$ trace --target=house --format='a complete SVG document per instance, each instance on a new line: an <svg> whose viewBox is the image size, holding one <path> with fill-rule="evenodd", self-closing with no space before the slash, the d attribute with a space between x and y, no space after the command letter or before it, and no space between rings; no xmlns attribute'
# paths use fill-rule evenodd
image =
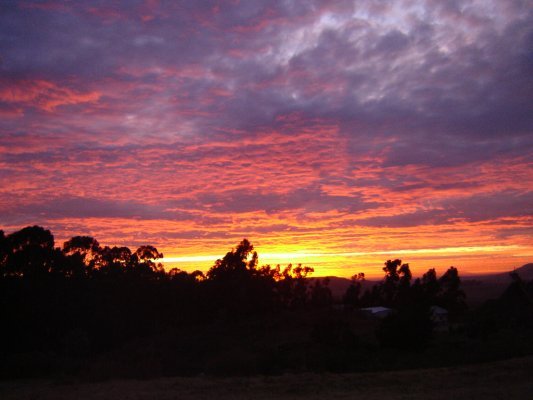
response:
<svg viewBox="0 0 533 400"><path fill-rule="evenodd" d="M370 307L362 308L359 310L365 315L371 317L382 319L394 312L394 310L390 308L378 306L374 307Z"/></svg>

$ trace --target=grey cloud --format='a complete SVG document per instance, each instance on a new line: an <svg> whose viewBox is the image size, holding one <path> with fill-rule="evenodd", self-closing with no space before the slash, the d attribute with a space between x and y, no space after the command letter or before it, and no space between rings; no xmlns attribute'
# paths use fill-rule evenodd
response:
<svg viewBox="0 0 533 400"><path fill-rule="evenodd" d="M437 208L426 210L421 210L410 213L387 216L374 217L358 220L358 224L366 226L387 227L411 227L423 225L434 225L453 224L453 220L465 220L469 222L475 222L488 221L501 218L513 218L525 216L531 216L533 213L533 193L518 193L510 191L505 192L475 195L468 197L466 192L464 197L444 200Z"/></svg>
<svg viewBox="0 0 533 400"><path fill-rule="evenodd" d="M20 206L16 206L9 210L10 214L14 217L21 215L26 215L49 219L62 218L122 218L155 219L189 220L194 219L192 215L182 212L173 212L167 211L161 206L150 205L132 201L125 201L109 200L93 198L72 197L68 198L58 198L39 203Z"/></svg>
<svg viewBox="0 0 533 400"><path fill-rule="evenodd" d="M379 204L372 202L366 202L357 197L343 196L330 196L323 193L318 188L302 188L286 194L262 193L251 190L250 192L240 191L228 191L214 194L206 194L199 197L199 202L212 211L221 212L246 212L263 210L270 213L280 212L279 211L300 209L304 212L321 212L331 210L338 210L348 212L356 212L376 208Z"/></svg>
<svg viewBox="0 0 533 400"><path fill-rule="evenodd" d="M389 216L381 216L362 219L357 221L357 223L363 226L380 227L393 227L395 228L410 227L422 225L437 225L449 223L449 216L447 212L440 210L429 210L427 211L419 211L411 213Z"/></svg>
<svg viewBox="0 0 533 400"><path fill-rule="evenodd" d="M387 33L380 38L375 47L374 50L377 53L387 53L389 54L405 50L409 43L409 37L405 34L397 30L394 30Z"/></svg>

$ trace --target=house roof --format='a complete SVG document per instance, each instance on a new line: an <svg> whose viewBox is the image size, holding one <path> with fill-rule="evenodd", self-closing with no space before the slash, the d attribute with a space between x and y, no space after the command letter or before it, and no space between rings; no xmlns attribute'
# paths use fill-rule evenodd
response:
<svg viewBox="0 0 533 400"><path fill-rule="evenodd" d="M383 312L392 311L392 309L385 307L378 306L374 307L371 307L361 308L361 311L364 311L369 312L374 314L375 313Z"/></svg>

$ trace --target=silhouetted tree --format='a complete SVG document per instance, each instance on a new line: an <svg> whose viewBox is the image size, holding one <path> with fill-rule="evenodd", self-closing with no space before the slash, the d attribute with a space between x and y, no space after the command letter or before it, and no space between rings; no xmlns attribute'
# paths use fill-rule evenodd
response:
<svg viewBox="0 0 533 400"><path fill-rule="evenodd" d="M164 276L164 269L162 264L155 261L164 257L163 254L159 252L154 246L146 245L138 248L135 253L131 255L128 265L129 270L138 277L145 278L160 278Z"/></svg>
<svg viewBox="0 0 533 400"><path fill-rule="evenodd" d="M332 295L331 291L329 287L329 278L321 279L316 279L314 283L311 288L311 292L310 297L311 305L315 307L326 307L332 305Z"/></svg>
<svg viewBox="0 0 533 400"><path fill-rule="evenodd" d="M440 292L441 286L434 268L427 271L422 277L420 284L424 299L427 303L436 304L436 300Z"/></svg>
<svg viewBox="0 0 533 400"><path fill-rule="evenodd" d="M112 278L117 278L126 272L126 268L130 265L132 256L131 250L127 247L119 247L115 246L111 248L106 245L100 252L95 263L97 275Z"/></svg>
<svg viewBox="0 0 533 400"><path fill-rule="evenodd" d="M171 280L178 281L186 279L191 281L198 282L205 280L205 276L201 271L197 270L190 273L190 274L185 271L183 271L178 268L173 268L168 271L167 275L170 279Z"/></svg>
<svg viewBox="0 0 533 400"><path fill-rule="evenodd" d="M253 251L253 246L247 239L243 239L235 249L227 253L223 258L216 261L214 266L208 271L206 280L210 295L214 296L213 304L236 315L262 311L273 307L275 300L275 280L268 269L257 268L258 262L257 252Z"/></svg>
<svg viewBox="0 0 533 400"><path fill-rule="evenodd" d="M365 273L359 273L352 276L350 285L347 289L344 295L342 300L344 305L350 307L360 307L360 297L362 289L362 284L365 279Z"/></svg>
<svg viewBox="0 0 533 400"><path fill-rule="evenodd" d="M56 255L54 252L54 238L50 231L38 226L33 226L24 228L9 235L5 239L7 246L7 254L5 263L4 274L10 276L19 276L27 278L36 278L45 276L53 271Z"/></svg>
<svg viewBox="0 0 533 400"><path fill-rule="evenodd" d="M102 250L97 240L89 236L75 236L63 243L63 252L66 256L70 265L74 275L82 274L83 275L92 275L97 265L96 265L101 255Z"/></svg>
<svg viewBox="0 0 533 400"><path fill-rule="evenodd" d="M439 282L440 290L437 299L438 304L449 311L452 318L460 315L466 310L465 294L461 287L461 282L458 271L455 267L451 267L440 277Z"/></svg>
<svg viewBox="0 0 533 400"><path fill-rule="evenodd" d="M400 267L398 272L399 278L396 297L395 295L394 303L399 307L407 306L413 303L411 284L412 275L408 264L402 264Z"/></svg>
<svg viewBox="0 0 533 400"><path fill-rule="evenodd" d="M293 274L293 278L296 282L295 291L296 292L300 291L302 294L302 298L306 298L306 294L304 294L306 291L308 282L306 278L315 270L311 267L303 266L300 263L297 267L292 270Z"/></svg>
<svg viewBox="0 0 533 400"><path fill-rule="evenodd" d="M291 263L281 272L281 276L277 284L279 294L280 293L284 306L291 308L300 308L305 306L309 303L308 282L307 276L314 272L314 269L300 264L296 267L294 269Z"/></svg>
<svg viewBox="0 0 533 400"><path fill-rule="evenodd" d="M279 263L275 269L270 269L270 266L267 266L269 270L273 271L274 278L276 281L276 292L279 299L281 305L288 308L291 304L294 284L292 276L291 277L292 264L289 264L282 272Z"/></svg>
<svg viewBox="0 0 533 400"><path fill-rule="evenodd" d="M254 273L257 266L257 253L253 251L253 246L247 239L243 239L236 249L227 253L223 259L218 259L215 264L207 273L207 278L214 281L221 281L234 279L236 277L246 276ZM251 259L248 262L249 255L252 255Z"/></svg>
<svg viewBox="0 0 533 400"><path fill-rule="evenodd" d="M402 260L397 259L393 260L387 260L383 269L385 276L383 281L377 288L381 294L381 298L382 304L391 307L407 301L410 284L412 276L408 264L402 264Z"/></svg>

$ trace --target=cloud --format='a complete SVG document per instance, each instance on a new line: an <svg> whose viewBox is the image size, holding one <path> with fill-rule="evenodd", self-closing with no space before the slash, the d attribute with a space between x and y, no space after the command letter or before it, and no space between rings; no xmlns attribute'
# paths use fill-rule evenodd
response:
<svg viewBox="0 0 533 400"><path fill-rule="evenodd" d="M11 81L4 79L0 81L0 102L19 107L26 107L37 108L49 112L53 112L57 107L97 102L101 95L97 92L82 92L65 87L60 87L56 84L52 82L42 80L32 81L25 80L21 81Z"/></svg>
<svg viewBox="0 0 533 400"><path fill-rule="evenodd" d="M288 241L304 247L337 247L340 252L381 243L395 249L400 241L429 246L443 239L430 230L442 230L450 242L507 240L525 241L530 207L533 116L531 112L533 12L523 1L364 1L310 1L272 2L253 0L244 2L78 2L32 1L7 4L0 15L0 130L0 207L11 212L0 218L0 224L44 223L66 233L86 226L110 240L120 235L137 243L140 235L171 249L177 239L188 249L216 246L252 231L265 244ZM506 225L518 224L514 235L504 234Z"/></svg>
<svg viewBox="0 0 533 400"><path fill-rule="evenodd" d="M189 220L194 216L184 212L170 211L161 205L153 205L132 201L112 200L93 198L71 197L59 197L50 200L32 204L27 204L19 206L12 206L9 211L12 216L29 215L33 215L33 218L45 218L51 220L61 218L74 218L78 219L95 218L141 219L146 220L156 219Z"/></svg>
<svg viewBox="0 0 533 400"><path fill-rule="evenodd" d="M496 193L486 193L470 196L466 193L460 198L446 198L436 202L435 207L431 209L423 209L411 212L387 216L379 216L357 220L360 225L382 227L414 227L422 225L447 225L465 221L470 222L491 221L503 218L510 218L509 222L520 217L527 217L533 215L533 193L521 193L507 191Z"/></svg>

